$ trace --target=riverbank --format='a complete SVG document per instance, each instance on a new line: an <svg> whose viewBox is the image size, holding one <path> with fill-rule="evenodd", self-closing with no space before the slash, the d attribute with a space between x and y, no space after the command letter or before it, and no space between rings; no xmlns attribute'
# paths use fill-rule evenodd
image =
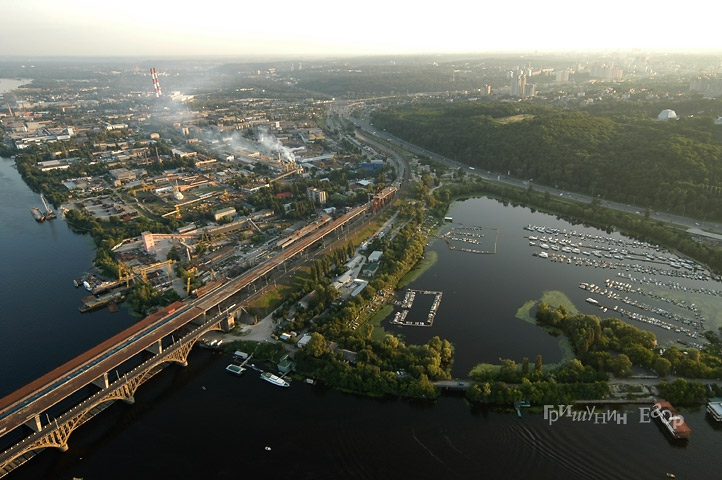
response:
<svg viewBox="0 0 722 480"><path fill-rule="evenodd" d="M437 262L438 258L438 254L434 251L426 250L421 260L407 273L399 280L397 290L400 290L404 288L415 281Z"/></svg>

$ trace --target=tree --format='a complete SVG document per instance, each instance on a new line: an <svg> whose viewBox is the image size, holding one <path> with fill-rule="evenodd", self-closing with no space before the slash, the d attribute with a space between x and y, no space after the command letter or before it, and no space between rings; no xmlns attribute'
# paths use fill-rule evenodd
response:
<svg viewBox="0 0 722 480"><path fill-rule="evenodd" d="M612 370L615 376L626 378L632 373L631 366L632 368L632 363L628 356L624 354L619 354L616 359L612 360Z"/></svg>
<svg viewBox="0 0 722 480"><path fill-rule="evenodd" d="M659 389L660 395L675 405L691 405L696 403L705 396L705 389L703 385L697 382L693 382L680 378L671 383L663 382L659 383Z"/></svg>
<svg viewBox="0 0 722 480"><path fill-rule="evenodd" d="M317 358L323 355L328 349L326 340L324 336L320 333L314 332L306 345L305 349L308 354L313 357Z"/></svg>
<svg viewBox="0 0 722 480"><path fill-rule="evenodd" d="M513 360L509 359L503 359L501 363L501 368L499 373L499 377L502 381L513 382L517 381L517 365Z"/></svg>
<svg viewBox="0 0 722 480"><path fill-rule="evenodd" d="M671 362L663 357L659 357L655 359L653 367L657 374L663 377L667 376L671 369Z"/></svg>
<svg viewBox="0 0 722 480"><path fill-rule="evenodd" d="M528 374L529 370L529 361L528 357L523 357L522 364L522 375L526 376Z"/></svg>
<svg viewBox="0 0 722 480"><path fill-rule="evenodd" d="M542 373L543 368L542 359L542 355L538 354L536 358L535 365L535 373L540 374Z"/></svg>

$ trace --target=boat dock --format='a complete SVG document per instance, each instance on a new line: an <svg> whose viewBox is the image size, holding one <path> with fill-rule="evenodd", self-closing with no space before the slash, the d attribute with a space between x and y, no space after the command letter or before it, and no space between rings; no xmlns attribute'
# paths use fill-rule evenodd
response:
<svg viewBox="0 0 722 480"><path fill-rule="evenodd" d="M395 325L412 326L421 326L428 327L432 326L439 306L442 298L443 292L438 291L418 290L409 289L406 293L404 299L401 303L402 311L396 312L394 318L389 322ZM434 295L435 297L429 312L427 315L426 320L420 322L418 321L407 321L406 319L409 312L412 307L417 294L428 295Z"/></svg>
<svg viewBox="0 0 722 480"><path fill-rule="evenodd" d="M32 215L36 221L40 223L46 220L51 220L57 218L55 213L50 206L42 193L41 192L40 197L42 202L45 210L44 213L39 207L33 207L30 209Z"/></svg>
<svg viewBox="0 0 722 480"><path fill-rule="evenodd" d="M527 408L531 406L528 400L523 400L519 401L515 401L514 403L514 407L516 411L519 418L522 418L521 409L523 407Z"/></svg>
<svg viewBox="0 0 722 480"><path fill-rule="evenodd" d="M246 356L245 359L236 352L233 357L235 361L236 360L242 359L243 361L238 365L241 367L245 367L248 363L253 357L253 353L250 353L252 354ZM254 367L253 365L252 368L257 369L255 370L259 370Z"/></svg>
<svg viewBox="0 0 722 480"><path fill-rule="evenodd" d="M116 291L98 297L91 295L86 297L81 300L81 304L78 311L85 313L111 304L120 302L124 300L124 291Z"/></svg>
<svg viewBox="0 0 722 480"><path fill-rule="evenodd" d="M663 300L668 303L674 303L673 299L667 299L661 296L645 291L641 288L635 288L630 284L614 280L607 279L604 287L585 282L579 283L579 288L601 297L601 302L594 299L586 299L589 303L600 308L605 313L609 310L633 320L651 325L686 336L692 339L701 339L704 328L704 323L701 319L684 316L659 307L655 307L642 301L631 298L624 293L633 293ZM684 303L680 308L686 308L693 312L697 312L696 305ZM613 306L603 303L608 300L621 302L624 306L617 305ZM697 348L702 348L702 343L693 340L691 345ZM638 309L642 312L633 312L631 308ZM679 343L685 344L686 342L678 340Z"/></svg>
<svg viewBox="0 0 722 480"><path fill-rule="evenodd" d="M485 234L480 232L484 231L483 227L459 224L458 226L453 227L439 238L445 241L449 250L454 250L468 253L481 254L496 254L498 237L498 229L486 229L495 232L495 236L492 249L486 250L478 248L470 247L464 245L481 246L484 242L481 240L485 238Z"/></svg>

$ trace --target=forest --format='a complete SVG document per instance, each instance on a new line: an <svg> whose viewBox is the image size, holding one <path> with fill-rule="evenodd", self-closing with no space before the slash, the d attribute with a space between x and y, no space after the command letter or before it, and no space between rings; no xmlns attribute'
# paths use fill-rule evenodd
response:
<svg viewBox="0 0 722 480"><path fill-rule="evenodd" d="M591 196L699 219L722 220L722 126L714 122L722 108L719 100L691 99L677 105L679 120L657 121L657 113L666 107L664 102L649 104L635 102L593 105L585 108L563 110L531 102L468 102L464 103L430 102L393 106L373 113L373 122L375 126L417 145L477 168Z"/></svg>
<svg viewBox="0 0 722 480"><path fill-rule="evenodd" d="M722 377L722 357L718 355L719 350L707 349L703 351L693 348L688 348L683 351L675 346L660 348L653 333L640 329L617 318L609 318L601 319L597 316L580 314L571 315L562 305L554 309L542 301L537 307L536 316L538 323L545 328L561 332L569 338L577 359L586 368L600 372L611 372L617 377L627 377L631 375L633 364L655 371L661 378L672 374L682 377L702 379L716 379ZM678 404L693 404L704 398L706 392L700 383L678 379L671 383L661 382L660 393L667 399ZM713 332L709 332L706 336L718 338Z"/></svg>
<svg viewBox="0 0 722 480"><path fill-rule="evenodd" d="M297 314L290 327L298 329L307 328L313 334L310 343L295 354L296 371L310 377L322 379L328 385L341 390L372 396L394 395L432 399L440 394L431 382L449 378L453 357L453 347L448 340L435 337L423 345L409 345L394 335L386 334L380 340L372 335L374 327L363 320L358 328L353 326L354 321L360 318L366 319L374 306L378 293L395 289L401 277L415 265L423 255L426 239L419 231L415 218L424 217L421 205L407 206L399 214L408 222L392 240L376 246L384 251L379 272L360 294L342 303L334 301L338 296L328 284L333 265L341 265L348 256L350 247L338 249L313 264L311 268L310 284L316 293L310 308ZM353 353L353 360L344 359L340 353L343 349ZM298 296L289 299L291 304Z"/></svg>

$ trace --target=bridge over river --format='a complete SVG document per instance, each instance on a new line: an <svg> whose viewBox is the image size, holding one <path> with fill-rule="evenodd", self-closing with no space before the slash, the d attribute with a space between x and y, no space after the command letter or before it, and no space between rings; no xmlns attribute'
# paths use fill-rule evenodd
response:
<svg viewBox="0 0 722 480"><path fill-rule="evenodd" d="M30 459L45 448L54 447L63 450L68 449L68 438L73 431L115 401L133 402L133 395L138 387L170 363L186 365L188 356L194 344L206 333L212 330L229 330L232 326L235 312L239 307L232 303L234 295L243 294L243 290L282 266L291 259L308 251L315 244L328 238L337 239L355 222L361 219L391 198L396 189L389 186L381 195L377 195L372 202L355 208L293 243L265 262L196 299L177 302L148 317L90 350L0 400L0 450L0 477L4 476Z"/></svg>

